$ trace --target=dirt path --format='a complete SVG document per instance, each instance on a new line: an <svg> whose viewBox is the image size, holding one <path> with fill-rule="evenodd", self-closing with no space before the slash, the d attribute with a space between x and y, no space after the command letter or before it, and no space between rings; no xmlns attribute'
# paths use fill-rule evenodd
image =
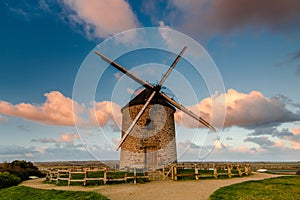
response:
<svg viewBox="0 0 300 200"><path fill-rule="evenodd" d="M112 200L133 200L140 199L144 200L153 199L159 199L164 200L171 199L175 200L188 199L207 199L213 192L221 187L227 186L233 184L251 180L258 180L275 177L282 176L280 175L260 173L254 173L254 175L247 177L236 178L226 179L215 179L192 181L154 181L149 183L133 185L133 184L106 185L100 186L90 186L86 187L78 186L57 186L53 184L44 184L42 183L44 179L40 179L25 181L21 185L35 188L46 189L66 190L81 191L93 191L98 192L106 196Z"/></svg>

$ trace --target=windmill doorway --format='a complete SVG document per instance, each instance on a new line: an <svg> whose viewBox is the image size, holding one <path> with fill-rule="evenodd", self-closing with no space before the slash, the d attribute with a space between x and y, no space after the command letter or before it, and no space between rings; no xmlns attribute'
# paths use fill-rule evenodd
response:
<svg viewBox="0 0 300 200"><path fill-rule="evenodd" d="M155 146L148 146L144 147L144 156L145 154L144 161L144 165L146 170L151 170L156 169L157 165L157 147Z"/></svg>

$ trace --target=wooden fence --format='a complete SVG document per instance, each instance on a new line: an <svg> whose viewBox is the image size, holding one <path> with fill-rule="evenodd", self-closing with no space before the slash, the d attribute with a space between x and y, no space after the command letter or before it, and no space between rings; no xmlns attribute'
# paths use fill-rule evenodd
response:
<svg viewBox="0 0 300 200"><path fill-rule="evenodd" d="M125 172L123 177L113 178L108 178L107 174L110 173L115 173L113 172L108 172L106 167L101 169L83 169L83 171L74 171L73 169L65 170L67 169L62 169L48 170L47 176L46 177L49 181L50 182L54 182L59 185L60 181L68 181L68 185L71 185L72 182L82 182L84 186L88 184L89 181L103 181L103 184L107 184L107 182L123 181L126 182L131 179L133 179L133 183L136 184L138 178L139 179L149 179L149 176L138 176L135 168L134 167L133 173L129 173L134 176L128 176L128 173ZM89 177L89 173L92 173L97 173L100 175L97 177ZM83 178L74 177L75 174L81 174L85 177Z"/></svg>
<svg viewBox="0 0 300 200"><path fill-rule="evenodd" d="M210 168L208 164L200 164L180 165L172 164L167 171L167 173L165 169L164 170L163 169L164 179L167 178L171 173L171 179L174 180L178 180L178 177L195 177L196 180L199 180L201 178L217 178L221 176L233 177L236 176L250 175L251 173L251 168L249 164L243 164L245 165L237 164L214 164ZM189 173L185 172L187 169ZM192 169L194 173L191 173Z"/></svg>
<svg viewBox="0 0 300 200"><path fill-rule="evenodd" d="M94 181L102 181L104 185L110 182L118 182L122 181L126 182L129 180L133 180L133 183L136 184L138 179L156 180L157 179L171 179L177 181L178 178L189 177L198 180L204 178L217 178L223 176L232 177L236 176L251 175L251 168L249 164L220 164L203 163L205 164L197 163L180 163L178 164L171 164L166 166L159 170L153 170L152 172L142 173L138 173L136 168L133 169L133 173L125 172L121 173L122 177L118 176L112 177L107 175L110 174L119 173L116 171L108 171L107 168L99 168L93 169L87 168L79 170L73 169L55 169L49 170L46 177L50 182L54 182L58 185L62 181L67 181L69 186L74 182L82 182L84 186L89 184L87 182ZM75 176L79 174L83 175L80 178ZM94 174L93 177L89 176L90 172ZM95 173L97 174L95 177Z"/></svg>

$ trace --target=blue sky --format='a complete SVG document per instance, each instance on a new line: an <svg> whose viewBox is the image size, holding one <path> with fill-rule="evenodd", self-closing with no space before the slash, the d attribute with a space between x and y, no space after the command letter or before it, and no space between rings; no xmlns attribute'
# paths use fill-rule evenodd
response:
<svg viewBox="0 0 300 200"><path fill-rule="evenodd" d="M79 109L88 109L72 98L77 74L85 59L91 57L102 66L107 66L91 52L101 42L119 32L134 28L149 27L169 28L186 34L201 44L214 61L223 79L226 94L218 94L227 100L226 108L227 112L224 129L219 133L220 139L213 151L204 159L209 160L282 160L290 161L299 160L300 150L300 95L299 91L300 79L300 2L296 0L261 1L255 0L193 0L185 1L171 0L163 1L105 0L101 1L67 0L12 1L4 0L0 2L0 43L1 47L0 62L0 132L1 136L0 147L0 161L10 161L16 159L23 159L35 161L66 160L118 159L118 152L112 151L112 146L119 136L118 125L113 121L120 116L114 116L111 107L118 108L124 106L125 100L111 104L114 89L126 84L127 89L136 90L140 85L128 81L125 77L121 78L115 69L108 68L102 77L96 91L97 116L104 120L96 119L101 128L95 126L79 128L74 125L71 105L74 101ZM201 151L215 144L214 138L198 136L208 131L184 122L177 125L177 148L182 160L201 160ZM139 51L117 59L124 66L136 66L130 69L147 80L152 67L137 66L152 60L145 56L159 54L153 61L169 65L176 55L166 53ZM187 98L184 103L192 108L206 105L209 94L199 76L199 89L193 88L196 93L197 101ZM178 74L187 77L193 77L193 71L187 69L185 61L181 61L176 68L173 78ZM133 63L130 57L144 57L140 62ZM130 90L123 89L124 95L130 99ZM152 78L154 83L161 75L162 71ZM198 83L196 76L191 83ZM187 96L184 92L177 97ZM210 110L200 110L209 114Z"/></svg>

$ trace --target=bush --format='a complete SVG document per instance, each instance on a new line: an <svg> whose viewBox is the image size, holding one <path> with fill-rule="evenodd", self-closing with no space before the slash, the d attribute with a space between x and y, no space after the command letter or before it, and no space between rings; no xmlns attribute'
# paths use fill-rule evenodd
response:
<svg viewBox="0 0 300 200"><path fill-rule="evenodd" d="M29 176L35 176L42 177L43 175L38 169L37 167L33 165L33 163L25 161L26 160L18 161L20 160L16 160L11 163L3 163L0 167L0 171L3 172L8 172L17 176L23 181L24 180L28 180L29 178Z"/></svg>
<svg viewBox="0 0 300 200"><path fill-rule="evenodd" d="M0 172L0 189L13 186L17 185L21 182L21 178L20 178L15 175L11 174L8 172Z"/></svg>

